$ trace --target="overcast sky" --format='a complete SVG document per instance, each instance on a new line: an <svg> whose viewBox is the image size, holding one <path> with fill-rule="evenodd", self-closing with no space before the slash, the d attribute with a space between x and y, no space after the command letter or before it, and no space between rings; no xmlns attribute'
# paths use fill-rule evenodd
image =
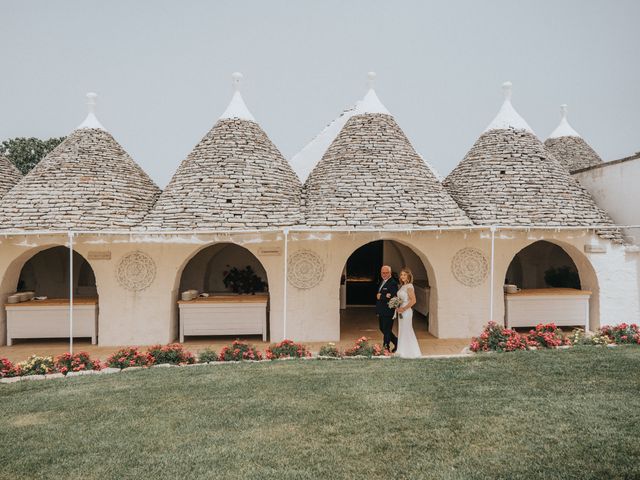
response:
<svg viewBox="0 0 640 480"><path fill-rule="evenodd" d="M498 111L502 99L501 82L513 81L513 104L543 141L559 122L559 104L569 103L569 121L606 161L640 151L640 1L594 1L375 1L371 0L273 1L50 1L0 0L0 140L20 136L50 137L67 135L86 117L85 92L98 92L98 119L162 188L166 185L178 165L221 115L232 94L230 73L244 72L243 97L254 116L287 159L293 156L344 109L365 95L367 71L377 71L376 91L422 156L445 175L457 164Z"/></svg>

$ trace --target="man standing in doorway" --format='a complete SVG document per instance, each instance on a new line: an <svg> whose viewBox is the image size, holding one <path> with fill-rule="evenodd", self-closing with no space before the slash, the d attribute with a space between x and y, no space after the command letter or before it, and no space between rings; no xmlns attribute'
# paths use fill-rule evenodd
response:
<svg viewBox="0 0 640 480"><path fill-rule="evenodd" d="M392 329L394 321L394 309L389 308L388 304L389 300L397 295L398 289L398 285L396 281L392 276L391 266L385 265L381 269L381 273L382 281L379 287L376 299L376 311L379 321L379 327L383 335L383 342L384 348L388 349L394 352L397 350L397 337L393 334ZM391 350L390 343L393 343L393 350Z"/></svg>

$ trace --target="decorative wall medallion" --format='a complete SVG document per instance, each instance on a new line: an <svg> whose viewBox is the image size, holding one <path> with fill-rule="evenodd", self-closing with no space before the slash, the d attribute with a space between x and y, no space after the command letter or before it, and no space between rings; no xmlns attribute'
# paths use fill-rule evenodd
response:
<svg viewBox="0 0 640 480"><path fill-rule="evenodd" d="M324 265L320 257L315 252L308 250L300 250L290 255L288 262L288 280L294 286L301 289L308 289L313 287L321 281L324 275Z"/></svg>
<svg viewBox="0 0 640 480"><path fill-rule="evenodd" d="M140 291L146 289L154 280L156 273L156 267L155 263L151 257L145 253L140 251L134 251L124 255L117 266L116 275L117 279L121 286L130 291Z"/></svg>
<svg viewBox="0 0 640 480"><path fill-rule="evenodd" d="M461 284L471 287L481 285L487 276L488 270L488 263L482 251L475 248L467 247L458 251L453 258L451 268L454 276Z"/></svg>

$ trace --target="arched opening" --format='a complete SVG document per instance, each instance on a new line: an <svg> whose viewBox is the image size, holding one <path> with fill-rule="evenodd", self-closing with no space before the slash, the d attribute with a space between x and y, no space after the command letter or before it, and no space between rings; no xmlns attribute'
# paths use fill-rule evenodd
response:
<svg viewBox="0 0 640 480"><path fill-rule="evenodd" d="M8 295L6 308L7 318L7 342L10 346L15 339L28 339L69 338L69 328L70 284L73 285L74 308L73 338L91 338L93 344L97 343L98 329L98 294L95 275L89 262L77 252L73 251L73 271L71 283L69 276L69 248L61 246L56 246L39 251L25 262L14 280L16 293Z"/></svg>
<svg viewBox="0 0 640 480"><path fill-rule="evenodd" d="M512 284L524 289L564 288L581 289L578 269L570 256L559 245L546 241L537 241L526 247L516 254L508 268L504 284Z"/></svg>
<svg viewBox="0 0 640 480"><path fill-rule="evenodd" d="M380 270L383 265L389 265L392 269L392 274L396 280L401 269L406 267L412 270L417 303L414 307L414 330L419 340L426 338L435 320L435 291L429 277L429 267L414 249L398 241L392 240L377 240L361 246L350 255L345 264L340 281L340 341L354 340L362 336L372 337L375 339L382 338L375 310L376 297L381 281ZM394 323L394 332L397 332L397 322Z"/></svg>
<svg viewBox="0 0 640 480"><path fill-rule="evenodd" d="M571 254L562 246L556 243L540 240L529 245L518 252L511 261L505 275L505 325L515 328L529 328L541 323L553 323L562 327L582 327L589 329L597 313L597 283L594 272L587 259L575 262L576 253Z"/></svg>
<svg viewBox="0 0 640 480"><path fill-rule="evenodd" d="M36 296L52 298L69 299L69 248L61 246L57 246L39 252L26 261L19 274L16 290L17 292L34 291ZM73 255L74 272L73 276L74 296L82 298L87 297L97 297L96 279L92 268L82 255L74 250Z"/></svg>
<svg viewBox="0 0 640 480"><path fill-rule="evenodd" d="M269 304L268 281L266 270L256 256L245 248L233 243L218 243L204 248L194 255L186 264L180 276L178 294L179 322L179 338L181 342L190 337L215 336L259 336L265 341L269 336Z"/></svg>

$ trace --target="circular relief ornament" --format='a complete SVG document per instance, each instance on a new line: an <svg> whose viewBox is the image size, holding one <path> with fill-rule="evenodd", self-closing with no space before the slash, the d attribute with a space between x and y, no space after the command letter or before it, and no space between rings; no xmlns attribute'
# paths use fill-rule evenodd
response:
<svg viewBox="0 0 640 480"><path fill-rule="evenodd" d="M288 262L288 279L291 284L300 289L308 289L313 287L321 281L324 275L324 265L319 255L312 251L308 250L300 250L290 255Z"/></svg>
<svg viewBox="0 0 640 480"><path fill-rule="evenodd" d="M153 282L156 272L156 267L155 263L151 257L145 253L140 251L136 251L125 254L121 259L117 267L116 274L117 279L121 286L130 291L140 291L145 289Z"/></svg>
<svg viewBox="0 0 640 480"><path fill-rule="evenodd" d="M467 247L458 251L455 255L452 261L452 271L455 278L462 284L471 287L481 285L487 276L488 270L488 263L482 251L475 248Z"/></svg>

